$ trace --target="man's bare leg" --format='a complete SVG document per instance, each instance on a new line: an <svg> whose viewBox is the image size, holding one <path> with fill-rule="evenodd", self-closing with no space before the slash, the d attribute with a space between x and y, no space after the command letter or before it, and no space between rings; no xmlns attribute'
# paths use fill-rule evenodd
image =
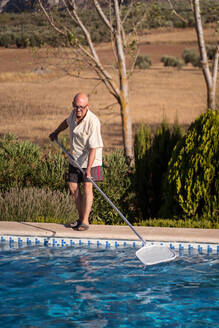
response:
<svg viewBox="0 0 219 328"><path fill-rule="evenodd" d="M69 183L69 188L73 197L78 213L79 217L79 221L82 222L83 218L83 209L82 211L83 203L83 198L81 193L80 188L78 183L70 182Z"/></svg>
<svg viewBox="0 0 219 328"><path fill-rule="evenodd" d="M82 212L83 214L82 219L82 223L89 225L89 217L91 210L93 202L93 186L91 182L85 182L83 185L83 196L82 194L83 202Z"/></svg>

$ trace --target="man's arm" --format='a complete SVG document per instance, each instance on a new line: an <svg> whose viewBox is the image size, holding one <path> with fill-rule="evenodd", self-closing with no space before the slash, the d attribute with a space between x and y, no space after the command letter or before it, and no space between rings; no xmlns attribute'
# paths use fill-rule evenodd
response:
<svg viewBox="0 0 219 328"><path fill-rule="evenodd" d="M96 156L96 148L91 148L90 150L89 148L88 163L87 168L85 172L85 176L90 178L91 176L91 168Z"/></svg>
<svg viewBox="0 0 219 328"><path fill-rule="evenodd" d="M58 138L58 134L63 131L68 127L67 120L65 119L57 128L56 130L49 135L49 137L51 140L52 141L53 141Z"/></svg>

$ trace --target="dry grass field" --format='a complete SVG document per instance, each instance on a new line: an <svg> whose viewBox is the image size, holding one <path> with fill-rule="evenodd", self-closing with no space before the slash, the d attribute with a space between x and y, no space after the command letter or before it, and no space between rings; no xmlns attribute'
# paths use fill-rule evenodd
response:
<svg viewBox="0 0 219 328"><path fill-rule="evenodd" d="M97 85L97 81L92 78L92 73L87 70L83 70L79 78L65 74L55 65L59 60L55 58L52 63L39 58L39 53L29 49L10 49L0 48L0 109L1 113L0 128L0 134L9 133L14 133L20 138L32 141L42 145L48 142L48 135L71 111L72 96L80 90L89 94L90 107L99 117L102 123L102 130L106 150L113 149L122 145L121 126L119 107L115 103L115 99L110 95L102 84ZM186 66L181 70L165 67L160 62L160 58L164 55L180 56L185 48L191 48L196 46L196 36L194 30L190 29L182 30L174 30L162 29L140 36L140 54L148 54L152 60L152 67L147 70L136 70L130 78L130 99L132 119L135 127L142 123L146 123L153 128L159 124L164 119L171 124L177 119L180 124L187 126L206 109L206 92L204 79L200 69ZM113 55L108 44L101 44L98 48L98 52L103 62L107 64L113 75ZM213 30L208 29L205 34L209 42L213 38Z"/></svg>

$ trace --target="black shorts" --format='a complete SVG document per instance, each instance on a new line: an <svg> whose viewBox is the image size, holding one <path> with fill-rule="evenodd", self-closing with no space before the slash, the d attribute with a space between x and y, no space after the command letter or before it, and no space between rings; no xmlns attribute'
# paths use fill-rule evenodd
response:
<svg viewBox="0 0 219 328"><path fill-rule="evenodd" d="M78 183L85 182L89 182L89 179L85 178L81 171L77 168L70 164L69 165L68 182L73 182ZM102 166L91 167L91 176L94 181L102 181L103 179L103 170ZM83 168L83 171L87 170Z"/></svg>

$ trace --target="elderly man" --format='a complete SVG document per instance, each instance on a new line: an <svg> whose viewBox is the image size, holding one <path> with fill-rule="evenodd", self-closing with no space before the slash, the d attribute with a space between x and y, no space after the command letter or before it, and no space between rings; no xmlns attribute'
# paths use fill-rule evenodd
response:
<svg viewBox="0 0 219 328"><path fill-rule="evenodd" d="M79 217L75 224L70 225L74 230L83 231L89 229L89 217L93 202L93 185L87 178L92 177L94 181L100 181L103 179L102 160L102 153L103 143L101 135L101 131L100 122L96 115L90 111L88 103L88 98L86 94L82 93L75 94L72 104L73 110L67 119L65 119L49 137L53 141L58 138L59 133L69 127L70 141L70 151L75 160L83 170L84 174L76 167L69 163L69 174L68 176L69 188L73 196L75 202ZM83 190L81 192L80 183L83 183Z"/></svg>

